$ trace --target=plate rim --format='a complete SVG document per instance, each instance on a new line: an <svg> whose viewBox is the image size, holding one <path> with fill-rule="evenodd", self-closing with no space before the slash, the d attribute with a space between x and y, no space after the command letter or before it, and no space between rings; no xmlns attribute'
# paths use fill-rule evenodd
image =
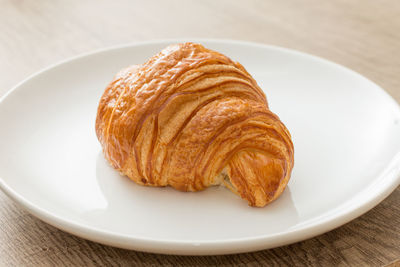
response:
<svg viewBox="0 0 400 267"><path fill-rule="evenodd" d="M31 214L43 221L57 228L74 235L104 244L122 248L155 253L183 255L213 255L239 253L271 248L298 242L332 230L362 215L377 205L398 187L400 183L400 150L385 169L373 182L380 180L384 181L372 197L364 198L364 201L354 202L354 198L363 194L370 186L366 187L360 192L337 207L333 211L348 203L351 204L340 213L335 213L319 220L320 215L312 219L313 222L299 228L274 234L262 235L254 237L214 240L201 240L197 241L165 239L159 239L125 235L92 227L56 215L34 204L25 198L7 184L4 179L0 176L0 189L8 196ZM368 82L397 109L396 112L400 113L400 106L383 88L364 76L342 65L314 55L280 46L238 40L199 38L177 38L175 39L161 39L129 43L102 48L73 56L50 65L30 75L17 84L0 98L0 105L13 93L17 91L25 84L36 77L58 67L71 62L114 50L159 44L175 43L188 41L204 43L216 43L224 45L232 45L250 46L299 55L340 69Z"/></svg>

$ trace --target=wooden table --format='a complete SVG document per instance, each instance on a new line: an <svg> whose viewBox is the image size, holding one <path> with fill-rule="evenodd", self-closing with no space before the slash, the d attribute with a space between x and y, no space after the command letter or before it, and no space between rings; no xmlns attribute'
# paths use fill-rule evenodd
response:
<svg viewBox="0 0 400 267"><path fill-rule="evenodd" d="M162 38L197 37L238 39L283 46L314 54L344 65L366 76L387 90L396 100L400 102L400 0L347 0L325 1L315 0L255 1L218 1L214 0L200 1L89 1L59 1L48 0L34 1L0 0L0 96L22 79L48 65L69 57L100 48L125 43ZM400 260L400 188L396 189L386 200L361 217L335 230L309 240L279 248L252 253L233 255L200 257L156 255L114 248L87 241L63 232L31 216L0 192L0 266L26 266L126 265L146 266L163 264L171 266L184 265L324 265L370 265L379 266Z"/></svg>

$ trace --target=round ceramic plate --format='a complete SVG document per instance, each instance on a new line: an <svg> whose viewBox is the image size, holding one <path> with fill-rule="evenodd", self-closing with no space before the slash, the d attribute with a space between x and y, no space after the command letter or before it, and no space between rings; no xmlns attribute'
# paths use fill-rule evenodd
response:
<svg viewBox="0 0 400 267"><path fill-rule="evenodd" d="M292 134L295 150L295 165L289 185L279 199L264 208L253 208L222 186L195 193L183 193L170 188L152 188L140 186L117 173L105 160L95 134L94 125L98 101L105 87L117 71L129 65L142 63L167 45L182 40L169 40L124 46L80 56L48 68L22 82L0 101L0 186L6 194L40 219L63 230L81 237L113 246L149 252L176 254L218 254L244 252L270 248L306 239L333 229L363 214L381 201L397 187L400 181L400 108L380 87L351 70L319 58L287 49L243 42L216 40L195 40L242 63L264 89L272 111L279 115Z"/></svg>

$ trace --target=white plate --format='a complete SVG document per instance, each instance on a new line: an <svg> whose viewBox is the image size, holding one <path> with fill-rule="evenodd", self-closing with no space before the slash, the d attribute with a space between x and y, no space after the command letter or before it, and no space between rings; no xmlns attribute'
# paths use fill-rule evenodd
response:
<svg viewBox="0 0 400 267"><path fill-rule="evenodd" d="M119 247L151 252L178 254L219 254L251 251L274 247L302 240L326 232L359 216L376 205L395 189L400 181L400 110L398 105L380 88L369 80L346 68L316 57L281 48L235 41L197 40L207 47L221 52L242 63L264 89L272 110L279 115L291 132L295 146L295 166L288 188L278 200L264 208L253 208L224 188L212 188L196 193L182 193L169 188L150 188L137 185L113 170L104 159L94 131L95 118L98 101L106 85L118 70L131 64L141 63L167 45L180 40L170 40L125 46L84 55L53 66L29 78L8 93L0 102L0 186L4 192L34 215L46 222L68 232L94 241Z"/></svg>

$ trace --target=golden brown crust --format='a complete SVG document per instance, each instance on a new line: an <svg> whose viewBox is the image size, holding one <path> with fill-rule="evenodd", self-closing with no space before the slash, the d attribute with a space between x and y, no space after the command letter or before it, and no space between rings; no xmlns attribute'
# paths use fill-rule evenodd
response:
<svg viewBox="0 0 400 267"><path fill-rule="evenodd" d="M242 66L223 55L205 48L201 44L185 43L167 47L144 64L127 68L118 73L106 89L100 101L96 121L96 132L106 157L115 168L139 184L151 186L170 186L183 191L197 191L216 184L223 184L248 201L249 205L261 207L275 199L282 193L289 179L293 164L293 146L289 132L277 116L270 111L264 94L255 81Z"/></svg>

